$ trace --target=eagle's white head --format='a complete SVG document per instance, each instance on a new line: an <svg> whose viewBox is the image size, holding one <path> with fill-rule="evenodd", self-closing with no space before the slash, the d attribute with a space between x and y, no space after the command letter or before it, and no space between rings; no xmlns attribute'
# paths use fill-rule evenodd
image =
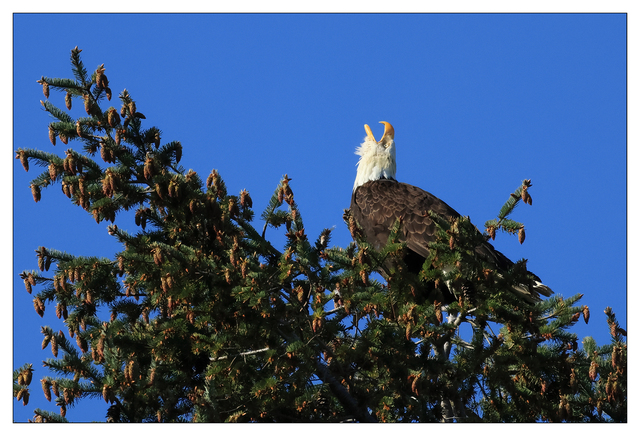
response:
<svg viewBox="0 0 640 436"><path fill-rule="evenodd" d="M356 150L355 154L360 156L357 166L357 173L353 190L369 181L376 180L384 178L389 179L395 179L396 171L396 154L394 138L394 130L391 124L385 121L380 121L385 126L384 133L380 141L376 141L369 126L366 123L364 127L367 134L363 142Z"/></svg>

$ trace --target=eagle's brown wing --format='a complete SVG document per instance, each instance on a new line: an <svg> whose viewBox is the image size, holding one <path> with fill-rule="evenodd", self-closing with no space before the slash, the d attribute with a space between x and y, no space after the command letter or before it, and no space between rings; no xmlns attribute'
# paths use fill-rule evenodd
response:
<svg viewBox="0 0 640 436"><path fill-rule="evenodd" d="M423 258L427 257L429 252L428 244L435 240L436 227L428 212L430 210L445 218L461 216L460 214L443 201L426 191L414 186L392 180L382 179L368 182L356 189L352 196L351 205L351 212L355 219L363 229L367 241L378 249L382 248L387 242L391 228L398 218L402 218L401 234L409 249ZM505 269L514 264L488 242L476 247L476 254L491 262L501 269Z"/></svg>

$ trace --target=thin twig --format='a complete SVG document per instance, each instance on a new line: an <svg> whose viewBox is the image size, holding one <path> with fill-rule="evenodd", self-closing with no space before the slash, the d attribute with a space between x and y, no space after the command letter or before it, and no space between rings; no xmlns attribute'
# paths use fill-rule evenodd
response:
<svg viewBox="0 0 640 436"><path fill-rule="evenodd" d="M229 358L242 357L250 355L256 354L267 351L271 348L267 347L266 347L265 348L257 350L245 352L237 354L218 357L217 358L211 357L210 360L214 362L217 361L227 360Z"/></svg>

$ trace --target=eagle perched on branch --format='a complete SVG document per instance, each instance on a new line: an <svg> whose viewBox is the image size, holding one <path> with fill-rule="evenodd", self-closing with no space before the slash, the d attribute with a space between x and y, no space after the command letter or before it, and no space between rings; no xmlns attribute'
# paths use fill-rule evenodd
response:
<svg viewBox="0 0 640 436"><path fill-rule="evenodd" d="M356 154L360 156L357 166L357 173L353 189L350 211L352 216L363 231L365 240L378 250L386 245L392 228L397 221L402 220L399 236L400 242L406 242L406 249L403 259L409 270L418 275L429 253L429 244L436 240L436 226L431 217L429 211L447 220L460 217L460 214L443 201L418 187L396 181L396 152L394 138L394 130L390 122L380 121L384 126L384 134L380 140L376 141L370 127L365 124L366 136L363 143L356 149ZM515 264L485 240L475 248L475 254L491 265L498 274L508 270ZM553 293L548 287L542 284L537 276L529 273L532 280L530 285L517 285L513 290L531 303L540 299L540 295L549 296ZM452 301L453 290L449 288L445 300Z"/></svg>

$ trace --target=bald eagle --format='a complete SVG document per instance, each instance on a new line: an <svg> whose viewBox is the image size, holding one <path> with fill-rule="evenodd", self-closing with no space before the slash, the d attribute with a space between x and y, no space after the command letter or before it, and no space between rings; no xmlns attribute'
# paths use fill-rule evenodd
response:
<svg viewBox="0 0 640 436"><path fill-rule="evenodd" d="M392 228L397 221L401 219L400 242L406 242L406 248L403 258L408 270L415 274L419 273L429 253L429 244L436 239L436 225L427 211L431 211L444 219L457 218L461 215L443 201L432 194L417 187L396 181L396 153L393 128L390 123L383 121L384 133L380 141L376 141L370 127L365 124L366 136L363 143L356 149L356 154L360 156L357 166L357 172L352 195L350 213L364 233L364 239L378 250L386 245ZM476 246L474 255L491 265L498 274L503 273L511 268L515 264L484 239L484 242ZM540 300L540 295L549 296L553 293L548 287L542 284L537 276L530 273L531 283L515 286L513 290L531 303ZM446 288L438 290L439 299L447 303L453 301L454 290L447 284Z"/></svg>

